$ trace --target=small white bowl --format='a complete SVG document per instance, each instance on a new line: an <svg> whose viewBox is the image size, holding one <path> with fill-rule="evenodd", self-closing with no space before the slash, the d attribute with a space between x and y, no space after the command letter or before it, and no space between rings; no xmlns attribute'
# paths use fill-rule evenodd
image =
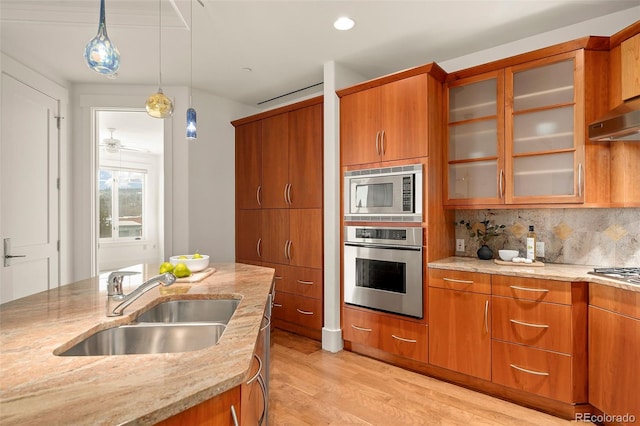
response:
<svg viewBox="0 0 640 426"><path fill-rule="evenodd" d="M184 264L189 268L191 272L197 272L205 269L209 264L209 255L200 255L203 257L194 259L192 255L177 255L175 256L171 256L169 260L174 266L180 263ZM179 259L180 256L185 256L187 259Z"/></svg>
<svg viewBox="0 0 640 426"><path fill-rule="evenodd" d="M502 260L507 262L512 261L513 258L519 255L519 251L517 250L499 250L499 255Z"/></svg>

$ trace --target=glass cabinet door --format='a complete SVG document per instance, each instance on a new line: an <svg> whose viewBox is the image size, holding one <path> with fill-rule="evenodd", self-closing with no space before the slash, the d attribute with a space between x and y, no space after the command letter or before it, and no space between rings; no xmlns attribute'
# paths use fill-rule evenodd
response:
<svg viewBox="0 0 640 426"><path fill-rule="evenodd" d="M506 68L506 145L505 149L506 163L506 203L525 203L580 202L582 173L581 158L582 153L576 132L577 115L576 82L576 67L577 60L575 51L565 54L517 67Z"/></svg>
<svg viewBox="0 0 640 426"><path fill-rule="evenodd" d="M501 173L502 167L504 101L503 96L503 71L498 71L467 79L460 80L450 83L447 88L448 110L448 155L447 203L451 205L462 204L492 204L501 203Z"/></svg>

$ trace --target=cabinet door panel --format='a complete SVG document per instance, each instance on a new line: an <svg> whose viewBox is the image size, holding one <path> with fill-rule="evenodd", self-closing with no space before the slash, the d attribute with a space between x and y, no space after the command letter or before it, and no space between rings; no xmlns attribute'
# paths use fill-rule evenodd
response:
<svg viewBox="0 0 640 426"><path fill-rule="evenodd" d="M574 183L574 155L571 151L566 153L514 158L513 164L513 192L515 197L535 197L572 196L576 193Z"/></svg>
<svg viewBox="0 0 640 426"><path fill-rule="evenodd" d="M322 211L319 209L290 209L290 248L288 254L291 258L287 261L290 265L321 269L323 257L323 240Z"/></svg>
<svg viewBox="0 0 640 426"><path fill-rule="evenodd" d="M473 199L477 201L484 199L490 204L499 197L498 178L498 164L496 160L489 161L483 161L453 164L449 164L449 182L448 195L450 200L459 199Z"/></svg>
<svg viewBox="0 0 640 426"><path fill-rule="evenodd" d="M260 195L259 192L262 181L262 156L261 133L261 122L257 121L238 126L236 129L235 144L236 156L235 162L236 176L236 208L241 209L251 209L260 208L259 199Z"/></svg>
<svg viewBox="0 0 640 426"><path fill-rule="evenodd" d="M382 156L384 160L395 160L428 156L427 112L427 86L428 78L426 73L385 84L380 87L381 125L380 129L385 134L381 135L382 143Z"/></svg>
<svg viewBox="0 0 640 426"><path fill-rule="evenodd" d="M448 88L449 110L449 123L457 122L485 117L496 116L498 111L497 102L496 103L498 90L496 78L489 78L473 83L458 86L454 83Z"/></svg>
<svg viewBox="0 0 640 426"><path fill-rule="evenodd" d="M283 113L262 120L262 178L263 182L262 193L262 208L284 208L288 207L285 196L286 185L289 183L289 175L288 171L289 167L288 148L289 144L288 127L288 113Z"/></svg>
<svg viewBox="0 0 640 426"><path fill-rule="evenodd" d="M288 263L286 252L287 250L287 243L289 236L289 209L263 209L262 224L262 260L266 262L286 264Z"/></svg>
<svg viewBox="0 0 640 426"><path fill-rule="evenodd" d="M176 426L191 425L214 426L233 426L235 424L232 414L232 408L238 418L241 418L240 406L241 402L241 394L240 385L201 403L156 424L156 426Z"/></svg>
<svg viewBox="0 0 640 426"><path fill-rule="evenodd" d="M263 250L262 241L262 210L254 209L256 210L238 210L236 217L236 260L258 261L262 260L261 254Z"/></svg>
<svg viewBox="0 0 640 426"><path fill-rule="evenodd" d="M429 362L434 365L487 380L491 380L490 300L488 295L429 287Z"/></svg>
<svg viewBox="0 0 640 426"><path fill-rule="evenodd" d="M491 157L497 158L497 119L488 119L486 120L476 121L449 127L449 161L472 159Z"/></svg>
<svg viewBox="0 0 640 426"><path fill-rule="evenodd" d="M296 110L289 113L289 179L290 187L289 194L292 208L321 208L323 195L323 109L321 104Z"/></svg>
<svg viewBox="0 0 640 426"><path fill-rule="evenodd" d="M632 414L636 419L640 419L640 400L637 393L637 387L640 382L640 368L636 368L640 355L640 320L635 319L601 309L593 306L589 306L589 403L607 414Z"/></svg>
<svg viewBox="0 0 640 426"><path fill-rule="evenodd" d="M379 142L379 117L380 113L379 106L379 88L373 88L342 97L340 103L341 152L342 165L365 164L380 161Z"/></svg>
<svg viewBox="0 0 640 426"><path fill-rule="evenodd" d="M553 105L570 103L574 103L574 61L572 59L562 61L521 71L514 73L513 80L513 107L514 111L519 111Z"/></svg>

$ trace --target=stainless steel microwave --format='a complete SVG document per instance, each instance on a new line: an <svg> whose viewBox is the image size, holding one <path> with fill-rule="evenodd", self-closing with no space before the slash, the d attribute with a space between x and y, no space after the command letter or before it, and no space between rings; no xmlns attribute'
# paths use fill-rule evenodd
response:
<svg viewBox="0 0 640 426"><path fill-rule="evenodd" d="M371 221L422 222L423 216L422 208L423 180L423 167L422 164L350 171L344 173L344 221Z"/></svg>

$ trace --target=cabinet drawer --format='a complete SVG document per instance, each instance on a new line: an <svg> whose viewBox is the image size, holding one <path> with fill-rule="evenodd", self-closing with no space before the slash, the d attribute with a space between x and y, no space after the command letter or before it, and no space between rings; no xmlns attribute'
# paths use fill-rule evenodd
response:
<svg viewBox="0 0 640 426"><path fill-rule="evenodd" d="M343 338L345 340L373 347L380 348L380 328L381 328L379 315L373 313L347 308L343 308Z"/></svg>
<svg viewBox="0 0 640 426"><path fill-rule="evenodd" d="M477 273L462 271L435 269L429 269L429 286L457 290L488 294L491 294L491 274Z"/></svg>
<svg viewBox="0 0 640 426"><path fill-rule="evenodd" d="M503 342L492 341L492 382L529 392L556 400L569 403L582 401L573 401L572 356Z"/></svg>
<svg viewBox="0 0 640 426"><path fill-rule="evenodd" d="M279 264L264 263L264 266L275 268L275 282L276 290L279 291L298 295L318 299L322 299L323 290L322 269L317 269L300 267L296 267Z"/></svg>
<svg viewBox="0 0 640 426"><path fill-rule="evenodd" d="M538 302L534 301L492 296L492 338L532 346L539 348L572 354L572 313L571 306Z"/></svg>
<svg viewBox="0 0 640 426"><path fill-rule="evenodd" d="M381 338L381 349L388 352L416 360L421 362L428 363L428 326L424 324L415 323L398 319L388 318L382 319Z"/></svg>
<svg viewBox="0 0 640 426"><path fill-rule="evenodd" d="M569 282L547 280L532 278L528 278L499 275L492 276L492 286L493 294L507 297L565 304L571 304L571 283Z"/></svg>
<svg viewBox="0 0 640 426"><path fill-rule="evenodd" d="M323 313L321 300L309 298L288 293L276 291L273 307L273 316L277 319L297 324L306 327L317 329L322 329L322 319Z"/></svg>

